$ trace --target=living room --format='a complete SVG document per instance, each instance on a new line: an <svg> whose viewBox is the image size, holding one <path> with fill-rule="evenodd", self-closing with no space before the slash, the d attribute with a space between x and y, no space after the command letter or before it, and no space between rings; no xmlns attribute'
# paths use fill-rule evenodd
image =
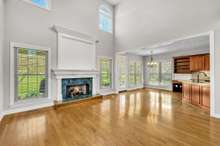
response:
<svg viewBox="0 0 220 146"><path fill-rule="evenodd" d="M220 68L218 64L220 60L218 56L220 44L220 2L216 0L212 1L206 0L202 1L196 0L179 1L171 0L165 2L161 0L142 0L138 2L130 0L6 0L0 0L0 117L1 121L0 128L0 142L5 146L14 145L18 146L43 145L147 145L219 145L220 101L219 94L220 78L218 74Z"/></svg>

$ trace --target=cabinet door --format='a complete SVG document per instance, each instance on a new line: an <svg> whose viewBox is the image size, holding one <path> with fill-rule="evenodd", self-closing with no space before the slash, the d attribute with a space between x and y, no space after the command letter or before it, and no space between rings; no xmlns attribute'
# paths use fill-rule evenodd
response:
<svg viewBox="0 0 220 146"><path fill-rule="evenodd" d="M190 59L190 70L194 72L197 71L205 70L204 69L204 56L202 55L198 55L200 56L191 56Z"/></svg>
<svg viewBox="0 0 220 146"><path fill-rule="evenodd" d="M201 106L204 108L209 109L210 107L210 87L208 86L202 86L201 89L202 87L201 92Z"/></svg>
<svg viewBox="0 0 220 146"><path fill-rule="evenodd" d="M191 94L192 92L191 97L191 101L193 105L200 105L200 86L198 85L193 85L193 83L191 89L192 87L191 91L192 89Z"/></svg>
<svg viewBox="0 0 220 146"><path fill-rule="evenodd" d="M210 69L210 55L204 55L204 70L209 71Z"/></svg>
<svg viewBox="0 0 220 146"><path fill-rule="evenodd" d="M191 96L191 84L189 84L183 83L182 90L182 97L184 101L190 102Z"/></svg>

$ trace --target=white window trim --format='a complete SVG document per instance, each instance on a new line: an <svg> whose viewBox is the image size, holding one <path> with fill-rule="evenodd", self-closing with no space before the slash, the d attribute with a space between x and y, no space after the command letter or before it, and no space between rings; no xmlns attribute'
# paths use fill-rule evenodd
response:
<svg viewBox="0 0 220 146"><path fill-rule="evenodd" d="M52 7L52 0L48 0L48 8L44 8L39 6L36 4L35 4L29 0L22 0L25 2L34 6L43 10L50 11L51 11Z"/></svg>
<svg viewBox="0 0 220 146"><path fill-rule="evenodd" d="M114 81L113 78L114 74L113 76L113 58L111 57L103 56L99 56L98 58L97 67L98 65L99 75L99 81L98 79L99 83L99 89L102 90L112 90L113 88ZM100 72L101 74L100 70L101 72L100 60L102 59L107 59L111 60L111 86L104 88L101 87L101 77Z"/></svg>
<svg viewBox="0 0 220 146"><path fill-rule="evenodd" d="M46 101L50 101L51 99L51 75L50 70L51 72L51 65L50 67L51 61L51 55L50 50L52 49L45 47L28 44L20 43L10 42L10 107L17 107L28 104L36 103L40 103ZM28 48L40 50L48 51L48 97L33 99L28 99L24 101L16 101L15 98L15 63L16 58L15 55L15 48Z"/></svg>

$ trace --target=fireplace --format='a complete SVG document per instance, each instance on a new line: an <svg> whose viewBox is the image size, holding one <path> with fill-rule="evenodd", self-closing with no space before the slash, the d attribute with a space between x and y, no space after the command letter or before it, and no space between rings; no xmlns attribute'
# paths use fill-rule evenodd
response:
<svg viewBox="0 0 220 146"><path fill-rule="evenodd" d="M92 96L93 83L93 79L91 78L72 78L68 79L62 79L62 96L63 100L72 100L83 99Z"/></svg>

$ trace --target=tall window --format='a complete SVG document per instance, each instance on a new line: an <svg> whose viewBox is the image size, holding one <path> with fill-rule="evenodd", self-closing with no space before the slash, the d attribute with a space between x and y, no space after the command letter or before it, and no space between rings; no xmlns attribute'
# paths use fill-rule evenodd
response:
<svg viewBox="0 0 220 146"><path fill-rule="evenodd" d="M126 88L126 57L124 56L118 56L117 63L118 68L119 82L119 87L122 88Z"/></svg>
<svg viewBox="0 0 220 146"><path fill-rule="evenodd" d="M167 60L161 60L163 61L158 61L157 64L152 67L150 67L146 66L146 70L147 82L148 85L159 86L169 86L171 84L172 76L172 68L171 61Z"/></svg>
<svg viewBox="0 0 220 146"><path fill-rule="evenodd" d="M112 59L102 58L100 60L100 85L101 89L112 88Z"/></svg>
<svg viewBox="0 0 220 146"><path fill-rule="evenodd" d="M149 85L159 85L160 81L160 63L158 62L157 61L156 65L155 65L151 67L148 67L147 65L147 71L146 69L147 77L147 81Z"/></svg>
<svg viewBox="0 0 220 146"><path fill-rule="evenodd" d="M23 0L25 1L39 7L45 9L50 9L50 1L52 0Z"/></svg>
<svg viewBox="0 0 220 146"><path fill-rule="evenodd" d="M129 72L128 70L129 74L129 78L128 76L129 82L129 86L132 87L137 85L141 85L142 83L142 63L140 61L136 61L137 60L133 61L129 61Z"/></svg>
<svg viewBox="0 0 220 146"><path fill-rule="evenodd" d="M16 59L15 73L16 87L16 101L19 101L34 98L39 98L48 97L48 51L34 49L28 48L18 48L20 47L14 49L16 49L16 55L15 53Z"/></svg>
<svg viewBox="0 0 220 146"><path fill-rule="evenodd" d="M135 73L136 81L136 85L141 85L142 83L142 72L143 68L142 70L143 67L141 62L136 62L136 75Z"/></svg>
<svg viewBox="0 0 220 146"><path fill-rule="evenodd" d="M136 63L132 61L129 61L129 76L128 79L130 88L131 87L136 85L135 73L136 71Z"/></svg>
<svg viewBox="0 0 220 146"><path fill-rule="evenodd" d="M102 31L110 33L114 32L113 31L113 12L111 6L109 4L105 3L106 4L102 4L99 9L99 27Z"/></svg>
<svg viewBox="0 0 220 146"><path fill-rule="evenodd" d="M161 84L167 86L165 85L170 85L171 84L172 76L172 66L171 61L162 61L161 64Z"/></svg>

